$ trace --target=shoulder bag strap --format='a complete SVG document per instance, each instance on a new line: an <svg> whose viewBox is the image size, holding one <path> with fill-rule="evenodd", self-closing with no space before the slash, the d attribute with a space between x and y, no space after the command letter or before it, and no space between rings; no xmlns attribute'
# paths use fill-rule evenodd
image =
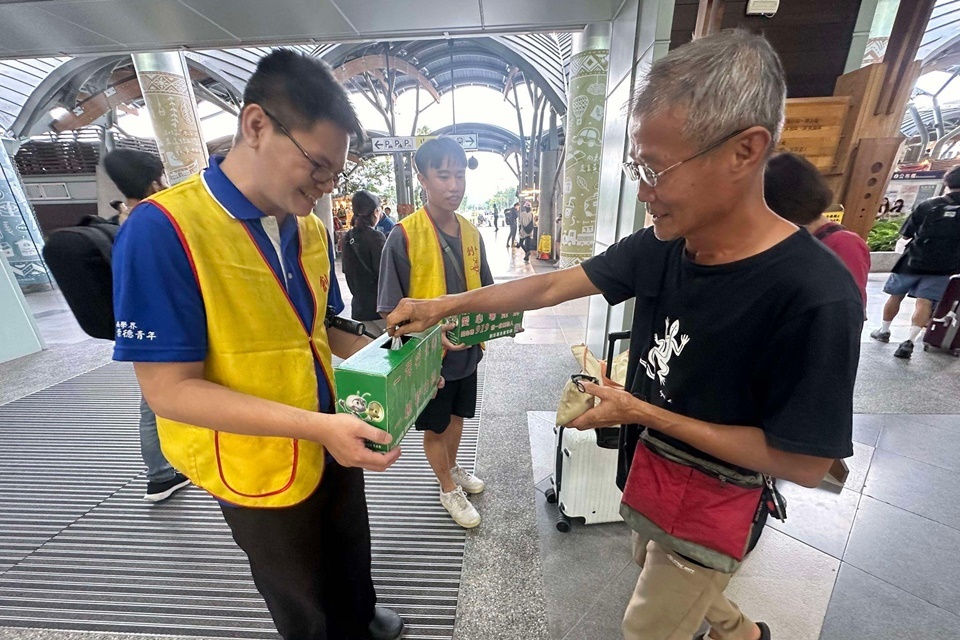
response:
<svg viewBox="0 0 960 640"><path fill-rule="evenodd" d="M814 237L819 240L822 241L834 233L846 229L841 224L835 223L831 223L821 227L814 232Z"/></svg>
<svg viewBox="0 0 960 640"><path fill-rule="evenodd" d="M346 239L347 243L351 248L359 264L370 274L377 278L379 277L379 274L375 273L373 269L363 260L355 242L356 238L356 234L350 235L356 230L351 230L347 235Z"/></svg>
<svg viewBox="0 0 960 640"><path fill-rule="evenodd" d="M443 251L449 258L449 261L453 267L456 274L463 285L465 292L468 288L464 274L460 263L457 259L455 254L441 231L437 229L437 236Z"/></svg>

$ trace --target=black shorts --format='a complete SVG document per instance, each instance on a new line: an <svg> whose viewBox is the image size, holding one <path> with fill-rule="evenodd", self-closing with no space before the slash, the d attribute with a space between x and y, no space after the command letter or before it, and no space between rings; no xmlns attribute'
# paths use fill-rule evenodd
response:
<svg viewBox="0 0 960 640"><path fill-rule="evenodd" d="M448 426L452 415L467 419L475 418L477 395L477 371L463 379L446 382L444 387L438 391L437 395L426 407L417 419L414 427L420 431L430 431L435 433L442 434Z"/></svg>

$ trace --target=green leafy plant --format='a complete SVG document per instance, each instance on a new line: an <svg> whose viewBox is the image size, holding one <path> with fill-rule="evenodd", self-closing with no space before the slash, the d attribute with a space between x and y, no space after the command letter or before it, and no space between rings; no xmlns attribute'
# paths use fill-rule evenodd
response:
<svg viewBox="0 0 960 640"><path fill-rule="evenodd" d="M877 221L871 230L868 235L867 242L868 246L871 251L893 251L899 238L899 231L905 219L906 218L896 218Z"/></svg>

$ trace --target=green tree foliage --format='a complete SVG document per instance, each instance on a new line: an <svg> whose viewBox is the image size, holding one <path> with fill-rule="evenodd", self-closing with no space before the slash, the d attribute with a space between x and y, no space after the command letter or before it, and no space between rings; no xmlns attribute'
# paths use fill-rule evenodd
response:
<svg viewBox="0 0 960 640"><path fill-rule="evenodd" d="M485 210L492 211L493 205L496 205L499 211L503 211L511 206L518 200L516 187L506 187L497 192L482 205Z"/></svg>
<svg viewBox="0 0 960 640"><path fill-rule="evenodd" d="M905 217L877 221L871 230L868 235L867 242L868 246L871 251L893 251L899 238L899 231L905 219Z"/></svg>
<svg viewBox="0 0 960 640"><path fill-rule="evenodd" d="M366 190L378 196L383 202L395 204L396 196L394 169L391 156L383 155L363 160L359 165L348 161L344 171L349 176L340 185L338 191L339 195L350 196L360 190Z"/></svg>

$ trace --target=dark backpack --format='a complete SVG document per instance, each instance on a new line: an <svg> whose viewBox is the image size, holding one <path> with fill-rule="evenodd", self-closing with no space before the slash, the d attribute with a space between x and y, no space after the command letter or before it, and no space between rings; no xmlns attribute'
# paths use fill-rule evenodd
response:
<svg viewBox="0 0 960 640"><path fill-rule="evenodd" d="M113 290L111 261L113 244L119 229L118 225L107 222L96 222L91 220L92 216L83 220L80 226L61 229L51 234L47 240L43 252L44 258L62 293L83 331L92 337L113 340L116 332L113 308Z"/></svg>
<svg viewBox="0 0 960 640"><path fill-rule="evenodd" d="M948 275L960 272L960 197L953 197L953 193L937 199L931 211L926 214L907 250L908 266L915 269Z"/></svg>

